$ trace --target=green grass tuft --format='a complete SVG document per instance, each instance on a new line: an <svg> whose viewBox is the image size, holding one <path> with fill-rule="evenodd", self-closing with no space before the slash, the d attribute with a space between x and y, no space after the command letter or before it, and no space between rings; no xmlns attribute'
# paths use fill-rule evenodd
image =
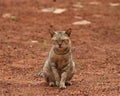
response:
<svg viewBox="0 0 120 96"><path fill-rule="evenodd" d="M16 16L12 16L9 18L13 21L16 21L17 20Z"/></svg>
<svg viewBox="0 0 120 96"><path fill-rule="evenodd" d="M42 45L41 43L41 47L45 50L46 50L46 47L48 43L48 40L43 40Z"/></svg>

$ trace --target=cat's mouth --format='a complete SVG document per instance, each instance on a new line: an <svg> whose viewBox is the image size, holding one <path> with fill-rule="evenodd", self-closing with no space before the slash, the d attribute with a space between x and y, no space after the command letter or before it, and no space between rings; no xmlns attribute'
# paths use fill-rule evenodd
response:
<svg viewBox="0 0 120 96"><path fill-rule="evenodd" d="M67 47L68 46L66 46L62 44L58 44L54 46L56 46L56 48L61 49L63 49Z"/></svg>

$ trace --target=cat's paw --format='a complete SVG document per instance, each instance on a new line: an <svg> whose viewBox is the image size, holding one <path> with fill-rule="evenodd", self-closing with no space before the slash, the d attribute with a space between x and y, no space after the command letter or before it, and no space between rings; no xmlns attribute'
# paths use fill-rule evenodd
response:
<svg viewBox="0 0 120 96"><path fill-rule="evenodd" d="M65 84L61 83L63 84L60 84L59 88L62 89L66 89L66 88Z"/></svg>
<svg viewBox="0 0 120 96"><path fill-rule="evenodd" d="M49 86L52 87L56 86L55 85L55 83L53 82L49 82Z"/></svg>

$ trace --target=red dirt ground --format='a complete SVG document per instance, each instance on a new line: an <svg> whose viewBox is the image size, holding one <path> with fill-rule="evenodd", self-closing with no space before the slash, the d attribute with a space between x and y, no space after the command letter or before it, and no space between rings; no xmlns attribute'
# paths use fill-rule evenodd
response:
<svg viewBox="0 0 120 96"><path fill-rule="evenodd" d="M120 0L79 0L84 7L80 9L73 8L73 4L77 4L77 0L57 0L54 2L51 0L0 0L0 96L120 96L120 6L112 7L108 3L120 3ZM50 87L45 83L44 79L36 76L35 74L41 71L44 63L46 59L51 46L52 46L48 32L48 29L50 24L54 25L57 30L64 29L71 27L73 30L71 38L72 42L72 49L74 60L76 63L76 71L74 77L72 78L73 86L68 86L66 90L61 90L56 87ZM42 13L41 9L46 7L67 8L67 11L61 14L46 13ZM72 25L73 22L81 20L73 17L79 16L86 20L88 20L92 23L89 25ZM6 13L9 13L16 16L16 20L10 20L10 18L3 18L2 15ZM92 5L88 4L92 1L97 1L101 3L97 5ZM39 41L35 43L31 42L34 40Z"/></svg>

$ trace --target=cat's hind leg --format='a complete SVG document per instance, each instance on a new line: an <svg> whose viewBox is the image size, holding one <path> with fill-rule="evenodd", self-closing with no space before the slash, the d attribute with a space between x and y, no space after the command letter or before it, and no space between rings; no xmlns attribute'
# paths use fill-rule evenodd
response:
<svg viewBox="0 0 120 96"><path fill-rule="evenodd" d="M45 81L50 85L48 86L54 87L55 85L55 81L53 76L51 76L53 75L49 73L44 75Z"/></svg>
<svg viewBox="0 0 120 96"><path fill-rule="evenodd" d="M54 87L55 86L55 82L49 82L49 86L52 87Z"/></svg>

